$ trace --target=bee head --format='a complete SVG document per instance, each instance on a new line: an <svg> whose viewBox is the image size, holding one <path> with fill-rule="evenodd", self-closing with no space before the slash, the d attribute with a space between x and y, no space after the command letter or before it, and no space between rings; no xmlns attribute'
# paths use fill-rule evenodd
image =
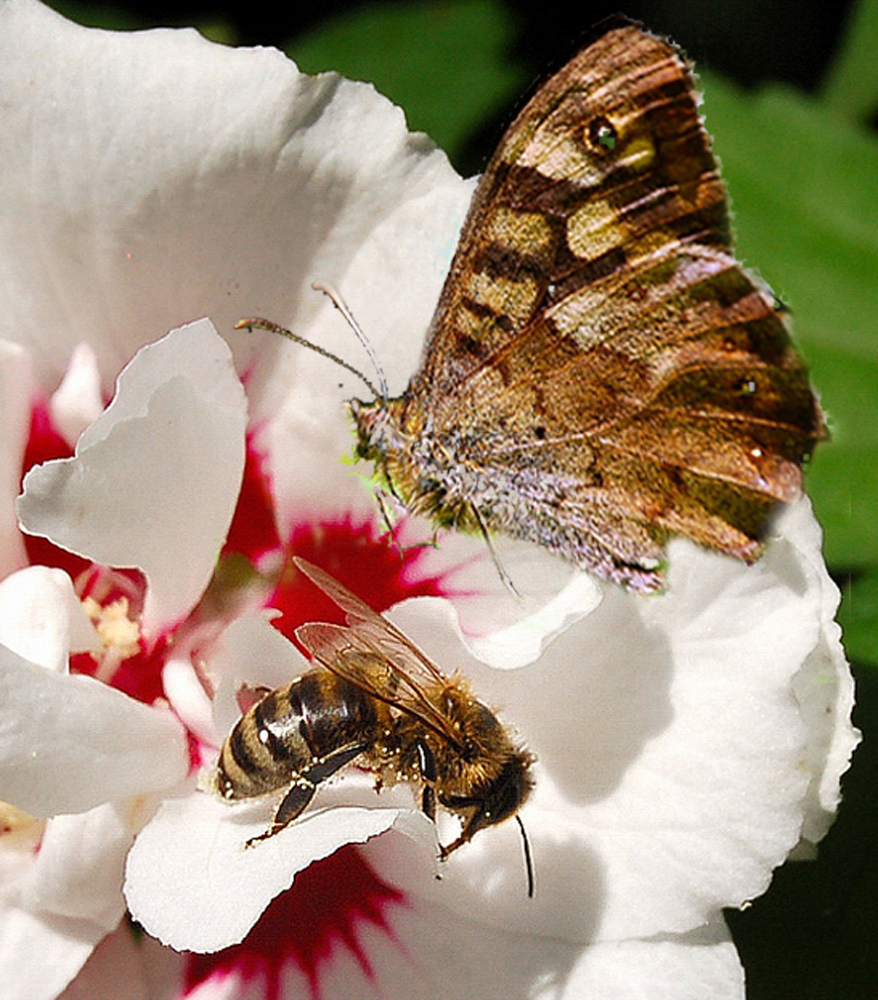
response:
<svg viewBox="0 0 878 1000"><path fill-rule="evenodd" d="M516 814L529 796L534 784L531 767L535 758L525 750L516 750L505 763L497 777L488 788L483 803L483 820L477 828L481 828L499 823Z"/></svg>
<svg viewBox="0 0 878 1000"><path fill-rule="evenodd" d="M532 897L534 893L534 873L529 843L524 826L518 813L533 788L534 782L531 769L536 757L524 749L516 749L509 755L495 779L471 797L458 796L440 797L441 804L460 812L469 811L469 816L459 837L441 850L441 856L444 860L454 851L468 841L480 830L496 824L514 816L519 826L523 841L528 890L528 896Z"/></svg>
<svg viewBox="0 0 878 1000"><path fill-rule="evenodd" d="M516 814L529 796L534 784L531 769L535 758L528 751L519 749L510 754L494 779L468 796L440 796L440 802L449 809L469 813L460 841L468 841L480 830L501 822Z"/></svg>

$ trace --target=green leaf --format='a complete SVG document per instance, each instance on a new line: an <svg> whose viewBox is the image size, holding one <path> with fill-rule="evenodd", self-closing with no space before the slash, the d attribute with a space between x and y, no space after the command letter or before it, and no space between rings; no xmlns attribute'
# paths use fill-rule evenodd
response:
<svg viewBox="0 0 878 1000"><path fill-rule="evenodd" d="M467 139L483 121L505 107L526 85L526 75L503 58L512 34L512 20L501 4L485 0L468 0L456 3L438 2L403 6L374 4L325 23L309 34L291 41L286 50L302 70L311 73L334 70L349 78L366 80L405 110L410 129L424 131L454 159Z"/></svg>
<svg viewBox="0 0 878 1000"><path fill-rule="evenodd" d="M843 628L845 646L850 659L855 662L878 664L878 571L872 571L861 576L851 578L843 589L843 598L837 619Z"/></svg>
<svg viewBox="0 0 878 1000"><path fill-rule="evenodd" d="M731 194L740 256L764 276L793 311L797 340L807 357L830 424L833 441L819 446L807 483L826 534L826 556L831 565L848 569L878 568L878 533L875 529L875 513L878 509L878 205L878 143L869 132L839 119L817 102L778 85L747 95L717 77L704 77L706 118Z"/></svg>
<svg viewBox="0 0 878 1000"><path fill-rule="evenodd" d="M835 61L824 79L821 95L823 102L837 114L850 120L866 122L878 107L878 62L875 58L875 40L878 35L878 0L860 0L851 10L848 15L844 39Z"/></svg>

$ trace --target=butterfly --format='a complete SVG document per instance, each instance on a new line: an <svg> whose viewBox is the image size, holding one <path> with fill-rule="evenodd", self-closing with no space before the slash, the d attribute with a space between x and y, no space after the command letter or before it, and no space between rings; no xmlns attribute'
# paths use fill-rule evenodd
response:
<svg viewBox="0 0 878 1000"><path fill-rule="evenodd" d="M605 23L571 61L542 84L506 132L478 185L429 331L421 366L400 398L349 401L357 431L356 458L373 461L391 490L412 513L428 516L436 527L502 533L539 544L578 566L639 593L662 588L667 540L676 535L751 563L761 554L768 520L776 505L796 499L802 488L802 464L826 429L802 359L791 343L784 307L734 258L726 192L697 108L698 98L686 59L672 44L621 18ZM265 321L245 320L238 325L268 325Z"/></svg>

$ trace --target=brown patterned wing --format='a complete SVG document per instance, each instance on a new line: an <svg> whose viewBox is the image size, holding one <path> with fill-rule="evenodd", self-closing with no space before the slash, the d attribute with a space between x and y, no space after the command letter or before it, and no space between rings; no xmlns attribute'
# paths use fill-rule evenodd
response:
<svg viewBox="0 0 878 1000"><path fill-rule="evenodd" d="M401 427L441 464L450 455L457 480L479 482L471 498L487 526L539 542L582 566L643 591L659 587L664 542L675 533L748 560L757 557L766 519L774 504L799 494L802 461L824 432L822 417L774 296L731 255L726 195L699 116L693 82L685 61L670 44L628 23L611 26L541 88L506 133L478 189L431 329L424 362L403 403Z"/></svg>

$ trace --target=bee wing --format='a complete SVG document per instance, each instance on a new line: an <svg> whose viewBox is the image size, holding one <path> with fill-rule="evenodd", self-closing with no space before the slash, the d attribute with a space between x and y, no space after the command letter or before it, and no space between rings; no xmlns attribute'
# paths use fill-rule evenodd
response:
<svg viewBox="0 0 878 1000"><path fill-rule="evenodd" d="M415 679L421 677L424 683L443 683L448 680L441 670L398 629L388 620L351 592L327 572L299 557L294 557L293 562L304 573L332 600L346 613L349 626L364 638L368 637L380 648L386 648L393 659L400 655L406 662L408 671Z"/></svg>
<svg viewBox="0 0 878 1000"><path fill-rule="evenodd" d="M308 577L352 619L367 621L382 617L362 600L348 590L338 581L328 573L315 565L299 557L293 557L293 563Z"/></svg>
<svg viewBox="0 0 878 1000"><path fill-rule="evenodd" d="M457 745L459 736L452 722L425 689L425 682L435 685L436 675L445 680L438 668L397 629L391 637L383 628L376 632L368 622L345 626L323 623L308 623L296 629L295 636L319 663L331 671L375 697L415 717L444 738ZM376 616L382 626L391 624L380 616ZM425 663L430 665L431 670L425 669Z"/></svg>

